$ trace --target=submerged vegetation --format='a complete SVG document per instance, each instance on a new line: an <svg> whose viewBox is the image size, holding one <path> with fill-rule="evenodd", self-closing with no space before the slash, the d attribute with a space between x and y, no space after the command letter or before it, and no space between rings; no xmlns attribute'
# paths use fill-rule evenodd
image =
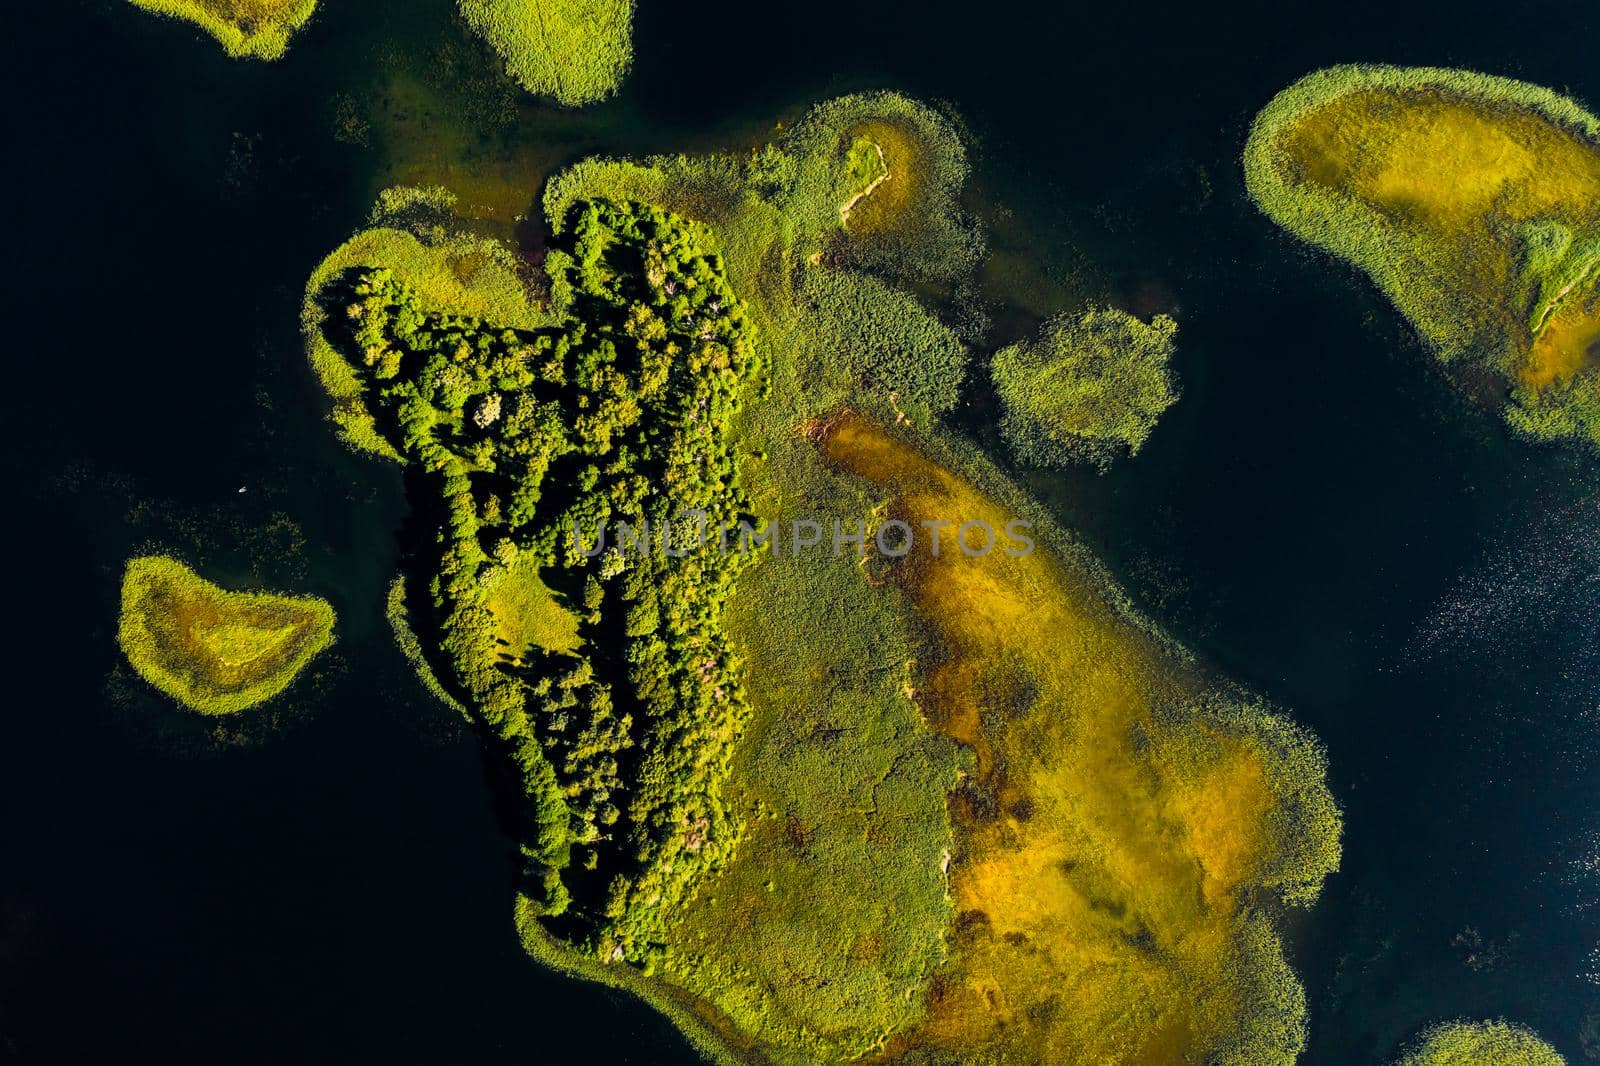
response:
<svg viewBox="0 0 1600 1066"><path fill-rule="evenodd" d="M1425 1033L1399 1061L1399 1066L1564 1066L1565 1060L1557 1051L1528 1030L1502 1021L1487 1021L1478 1023L1457 1022L1438 1026Z"/></svg>
<svg viewBox="0 0 1600 1066"><path fill-rule="evenodd" d="M540 960L645 995L714 1056L737 1061L1181 1061L1291 1062L1304 1040L1304 996L1283 958L1273 919L1278 907L1310 903L1338 859L1340 822L1316 742L1252 698L1215 683L1133 612L1095 562L938 418L961 400L970 352L942 311L983 252L983 236L957 206L967 162L953 123L905 97L879 93L825 103L770 145L736 156L583 161L549 181L543 200L550 233L541 276L531 276L491 240L441 220L446 201L395 194L374 227L338 249L311 279L305 317L310 353L352 445L409 464L414 500L438 538L413 553L429 594L408 613L447 687L489 735L521 786L524 874L517 911L525 944ZM1035 555L889 554L873 537L895 523L987 521L998 530L1020 515L1039 532ZM696 546L685 510L746 524L817 522L816 548ZM596 541L620 519L655 542Z"/></svg>
<svg viewBox="0 0 1600 1066"><path fill-rule="evenodd" d="M232 714L265 701L284 690L309 661L332 642L335 617L331 606L321 599L264 593L230 592L209 583L176 559L152 556L130 559L123 577L118 640L131 665L147 681L189 708L210 715Z"/></svg>
<svg viewBox="0 0 1600 1066"><path fill-rule="evenodd" d="M1177 384L1169 366L1177 323L1163 314L1147 324L1121 310L1111 308L1055 318L1045 324L1037 338L997 351L991 365L995 385L1006 410L1001 430L1020 461L1040 465L1058 465L1081 459L1103 464L1123 450L1136 455L1160 417L1178 398Z"/></svg>
<svg viewBox="0 0 1600 1066"><path fill-rule="evenodd" d="M605 98L616 92L632 61L633 0L457 0L464 19L504 58L508 73L531 93L552 98L564 105L579 106Z"/></svg>
<svg viewBox="0 0 1600 1066"><path fill-rule="evenodd" d="M1539 438L1577 437L1600 443L1600 119L1557 93L1517 81L1446 69L1345 66L1314 73L1278 95L1257 118L1244 156L1249 193L1267 215L1294 234L1349 260L1369 274L1462 382L1494 381L1507 396L1506 417L1515 428Z"/></svg>
<svg viewBox="0 0 1600 1066"><path fill-rule="evenodd" d="M251 57L272 60L283 56L292 34L308 21L315 9L318 0L130 0L136 6L158 14L189 21L198 25L217 39L232 58Z"/></svg>

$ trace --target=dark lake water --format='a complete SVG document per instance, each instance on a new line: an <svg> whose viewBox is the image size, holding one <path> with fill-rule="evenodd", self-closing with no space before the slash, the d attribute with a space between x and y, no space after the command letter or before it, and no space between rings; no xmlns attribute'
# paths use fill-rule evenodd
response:
<svg viewBox="0 0 1600 1066"><path fill-rule="evenodd" d="M1036 488L1105 558L1149 612L1219 670L1285 707L1325 739L1348 827L1344 868L1290 939L1311 1003L1310 1064L1378 1063L1425 1024L1460 1016L1503 1016L1535 1027L1574 1063L1585 1061L1584 1022L1600 1014L1600 458L1518 441L1451 389L1386 302L1359 276L1279 234L1245 200L1236 161L1252 113L1300 73L1350 60L1457 65L1526 78L1600 104L1596 9L1575 3L1048 4L901 2L768 5L642 0L635 71L618 100L580 114L505 108L442 0L329 0L280 64L235 63L192 30L135 12L119 0L56 0L6 11L11 234L6 426L7 685L0 738L0 1058L53 1062L109 1055L177 1061L695 1062L671 1027L630 998L544 972L519 953L510 919L513 859L474 738L413 679L381 616L406 506L398 476L337 446L299 352L298 292L314 263L365 218L374 190L439 140L413 96L373 94L395 68L500 117L454 129L450 153L563 162L598 150L624 155L746 140L808 103L851 88L891 87L950 102L971 124L985 203L1004 210L995 246L1043 266L999 316L998 340L1083 297L1177 314L1184 395L1138 459L1111 472L1038 478ZM113 633L121 562L150 547L177 551L212 576L317 592L340 611L340 644L290 697L223 737L166 708L121 667ZM353 144L334 136L345 99L392 115Z"/></svg>

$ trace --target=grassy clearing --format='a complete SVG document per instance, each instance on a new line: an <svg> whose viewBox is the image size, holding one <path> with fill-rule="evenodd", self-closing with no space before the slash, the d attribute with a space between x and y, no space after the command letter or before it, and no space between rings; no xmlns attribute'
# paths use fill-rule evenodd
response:
<svg viewBox="0 0 1600 1066"><path fill-rule="evenodd" d="M497 578L489 591L487 607L494 621L496 638L504 647L506 656L514 663L520 662L531 653L536 657L538 651L567 654L577 651L581 647L580 620L565 596L552 591L541 578L537 561L533 556L520 557Z"/></svg>
<svg viewBox="0 0 1600 1066"><path fill-rule="evenodd" d="M231 714L262 703L281 692L310 660L333 641L334 611L320 598L226 591L208 582L175 559L153 556L131 559L124 574L118 640L134 670L157 688L191 709L210 715Z"/></svg>
<svg viewBox="0 0 1600 1066"><path fill-rule="evenodd" d="M1399 1066L1484 1066L1491 1063L1495 1066L1564 1066L1565 1058L1527 1029L1501 1021L1486 1021L1477 1023L1457 1022L1438 1026L1425 1033L1399 1061Z"/></svg>
<svg viewBox="0 0 1600 1066"><path fill-rule="evenodd" d="M1312 74L1280 94L1258 116L1243 158L1250 194L1268 216L1298 236L1349 260L1367 272L1430 343L1442 361L1464 372L1486 372L1499 380L1508 394L1507 417L1514 427L1537 437L1574 436L1600 442L1600 319L1596 280L1600 275L1600 121L1573 101L1536 86L1484 75L1443 69L1343 66Z"/></svg>
<svg viewBox="0 0 1600 1066"><path fill-rule="evenodd" d="M565 106L580 106L614 95L632 62L633 0L457 0L464 19L504 58L509 74L531 93L552 98Z"/></svg>
<svg viewBox="0 0 1600 1066"><path fill-rule="evenodd" d="M996 352L991 363L993 378L1005 409L1002 432L1019 460L1038 465L1063 465L1079 459L1104 464L1121 452L1137 453L1166 409L1178 400L1177 382L1169 367L1176 327L1174 320L1162 314L1147 324L1116 308L1050 319L1036 338Z"/></svg>
<svg viewBox="0 0 1600 1066"><path fill-rule="evenodd" d="M861 201L875 192L890 177L886 151L868 136L858 135L852 143L846 158L849 197L840 207L840 222L848 227L850 214Z"/></svg>
<svg viewBox="0 0 1600 1066"><path fill-rule="evenodd" d="M317 0L130 0L134 5L157 14L192 22L216 38L233 58L251 57L272 61L282 56L293 33L307 22L315 10Z"/></svg>

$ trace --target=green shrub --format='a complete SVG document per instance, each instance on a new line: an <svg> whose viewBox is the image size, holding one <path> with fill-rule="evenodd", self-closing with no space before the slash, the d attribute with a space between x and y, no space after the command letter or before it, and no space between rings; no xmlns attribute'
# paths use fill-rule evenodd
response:
<svg viewBox="0 0 1600 1066"><path fill-rule="evenodd" d="M1105 463L1121 451L1137 454L1161 416L1178 398L1178 386L1169 366L1177 323L1161 314L1147 324L1119 309L1105 309L1054 318L1045 324L1037 338L1002 349L992 357L992 376L1005 409L1001 430L1020 461L1038 465L1057 465L1079 460Z"/></svg>

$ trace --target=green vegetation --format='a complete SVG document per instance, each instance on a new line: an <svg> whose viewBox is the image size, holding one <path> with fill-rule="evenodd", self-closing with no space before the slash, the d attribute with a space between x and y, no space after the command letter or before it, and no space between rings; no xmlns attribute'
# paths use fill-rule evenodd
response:
<svg viewBox="0 0 1600 1066"><path fill-rule="evenodd" d="M530 651L574 653L582 643L577 615L564 597L550 589L540 577L536 556L524 554L516 558L510 566L486 575L486 589L489 593L488 608L494 620L497 640L510 649L514 659L519 660Z"/></svg>
<svg viewBox="0 0 1600 1066"><path fill-rule="evenodd" d="M292 34L307 22L315 10L317 0L130 0L137 6L157 14L192 21L220 41L229 55L236 58L249 57L272 60L282 57Z"/></svg>
<svg viewBox="0 0 1600 1066"><path fill-rule="evenodd" d="M1502 1021L1486 1021L1478 1023L1457 1022L1438 1026L1426 1032L1399 1062L1399 1066L1534 1066L1564 1066L1565 1058L1528 1030Z"/></svg>
<svg viewBox="0 0 1600 1066"><path fill-rule="evenodd" d="M1513 427L1539 438L1577 437L1600 443L1600 122L1571 99L1533 85L1474 73L1431 68L1345 66L1314 73L1278 95L1258 116L1243 158L1249 192L1265 214L1294 234L1364 269L1465 384L1497 379L1509 396L1505 414Z"/></svg>
<svg viewBox="0 0 1600 1066"><path fill-rule="evenodd" d="M367 263L383 263L399 282L415 292L429 306L450 308L513 328L531 329L548 323L550 317L533 305L515 258L501 242L446 226L455 198L443 190L393 189L383 193L369 227L328 256L309 279L301 324L308 341L310 362L326 392L335 400L331 416L345 441L357 449L398 462L402 458L374 423L362 375L331 344L326 327L328 309L315 297L343 273Z"/></svg>
<svg viewBox="0 0 1600 1066"><path fill-rule="evenodd" d="M1317 745L1257 702L1221 693L1133 612L1102 571L984 458L936 426L961 396L969 350L940 313L983 254L983 237L957 208L967 163L952 123L906 98L881 93L825 103L772 143L740 155L581 161L545 187L547 297L535 307L527 279L430 204L384 213L319 269L307 294L308 343L351 444L404 457L437 544L417 554L432 596L409 615L449 668L440 674L517 770L527 799L518 921L529 952L546 963L647 997L714 1057L735 1061L849 1061L866 1057L1073 1062L1292 1061L1304 1037L1304 996L1282 957L1271 900L1308 904L1338 857L1340 824ZM864 544L711 556L573 551L564 533L576 517L585 548L605 518L662 522L689 504L719 516L867 532ZM1043 549L1028 559L909 556L898 563L871 553L872 531L889 518L1008 521L1030 519ZM467 276L450 264L468 253L483 267Z"/></svg>
<svg viewBox="0 0 1600 1066"><path fill-rule="evenodd" d="M1038 465L1055 465L1083 459L1104 464L1123 450L1136 455L1160 417L1178 398L1177 384L1169 366L1177 324L1169 316L1159 315L1149 324L1115 308L1055 318L1046 323L1037 339L1008 347L994 354L990 368L1005 409L1002 432L1019 460Z"/></svg>
<svg viewBox="0 0 1600 1066"><path fill-rule="evenodd" d="M443 517L431 589L439 639L469 704L514 760L530 802L524 851L542 910L598 955L648 966L661 954L660 916L691 895L700 876L726 860L740 829L719 800L717 781L746 713L737 660L720 628L721 607L739 572L755 558L687 547L683 512L731 522L747 515L722 429L739 405L742 388L760 370L748 318L726 283L708 232L651 207L586 202L573 209L572 239L552 280L583 315L560 326L518 330L458 311L438 312L389 266L351 269L331 279L319 295L333 309L324 334L366 389L368 422L433 484ZM667 547L605 545L596 538L616 521L659 532ZM581 622L557 601L546 580L588 612ZM624 692L603 678L627 679Z"/></svg>
<svg viewBox="0 0 1600 1066"><path fill-rule="evenodd" d="M889 176L886 153L882 146L866 135L858 135L854 139L846 156L845 166L848 182L849 197L840 207L841 221L848 225L850 215L857 204L877 190Z"/></svg>
<svg viewBox="0 0 1600 1066"><path fill-rule="evenodd" d="M471 721L470 712L440 681L410 621L407 602L408 586L404 576L397 576L391 584L386 601L386 615L398 646L416 671L418 678L427 690L449 708Z"/></svg>
<svg viewBox="0 0 1600 1066"><path fill-rule="evenodd" d="M473 30L486 39L505 61L510 75L532 93L553 98L566 106L581 106L614 94L632 62L633 0L458 0L461 13Z"/></svg>
<svg viewBox="0 0 1600 1066"><path fill-rule="evenodd" d="M335 617L331 607L319 598L226 591L204 580L178 560L160 556L137 557L129 561L123 579L118 640L131 665L147 681L189 708L211 716L234 713L256 705L280 693L311 660L332 642Z"/></svg>
<svg viewBox="0 0 1600 1066"><path fill-rule="evenodd" d="M804 272L797 292L802 308L813 316L816 374L846 373L839 387L871 390L892 403L926 413L940 413L956 406L970 353L956 334L913 296L869 274L840 270L812 269Z"/></svg>
<svg viewBox="0 0 1600 1066"><path fill-rule="evenodd" d="M960 208L959 195L969 170L965 147L955 126L948 119L924 105L890 92L841 97L815 107L784 141L788 154L799 162L796 200L836 208L850 239L835 241L830 249L840 264L910 281L949 281L971 272L983 256L984 242L974 223ZM821 220L806 219L805 227L822 232Z"/></svg>

